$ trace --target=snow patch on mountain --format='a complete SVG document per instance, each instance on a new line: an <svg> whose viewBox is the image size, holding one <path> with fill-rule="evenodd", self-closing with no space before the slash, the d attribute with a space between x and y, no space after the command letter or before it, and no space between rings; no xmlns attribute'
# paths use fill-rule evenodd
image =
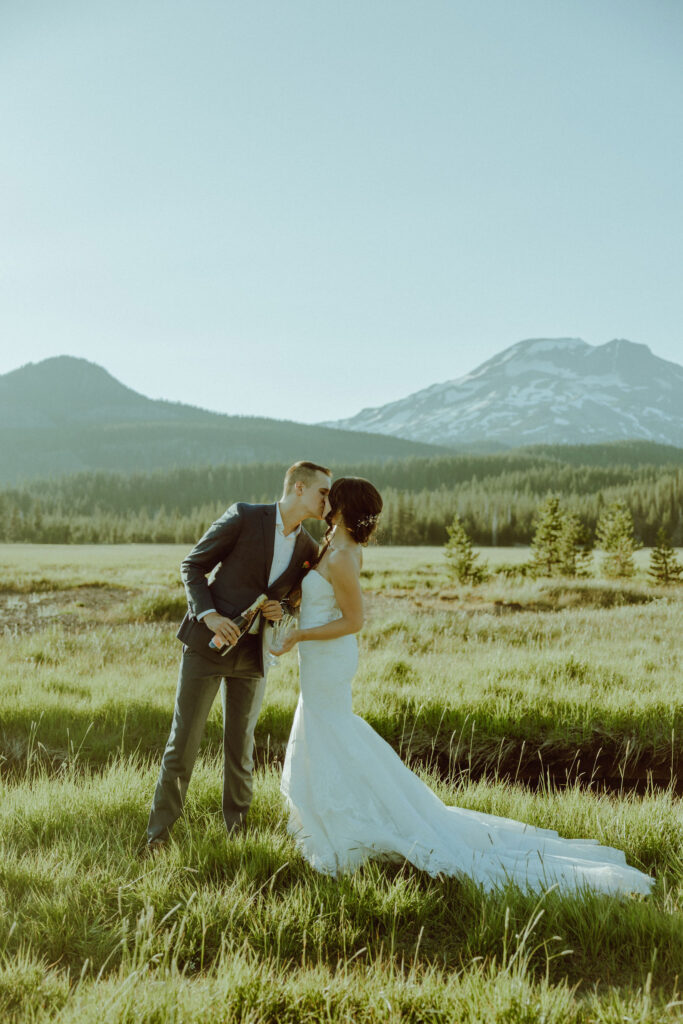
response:
<svg viewBox="0 0 683 1024"><path fill-rule="evenodd" d="M512 446L539 442L576 444L638 439L683 446L683 366L657 358L646 345L618 338L600 346L592 346L578 338L553 339L527 339L514 344L461 378L434 385L385 406L365 409L353 417L325 425L394 435L412 440L457 446L494 441Z"/></svg>

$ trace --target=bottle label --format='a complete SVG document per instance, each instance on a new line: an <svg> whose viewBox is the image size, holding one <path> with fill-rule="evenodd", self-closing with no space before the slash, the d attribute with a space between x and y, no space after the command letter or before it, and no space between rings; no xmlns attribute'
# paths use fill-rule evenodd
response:
<svg viewBox="0 0 683 1024"><path fill-rule="evenodd" d="M233 620L234 624L239 628L239 639L246 632L262 606L268 599L266 594L261 594L253 604ZM235 645L226 643L218 634L214 634L208 645L211 649L220 650L223 656Z"/></svg>

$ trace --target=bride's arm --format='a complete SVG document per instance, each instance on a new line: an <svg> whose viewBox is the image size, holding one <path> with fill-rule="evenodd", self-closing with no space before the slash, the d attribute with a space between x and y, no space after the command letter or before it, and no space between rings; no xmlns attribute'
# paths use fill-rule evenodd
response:
<svg viewBox="0 0 683 1024"><path fill-rule="evenodd" d="M300 641L318 641L335 639L350 634L356 633L361 629L364 620L363 601L359 578L358 567L351 551L336 551L329 555L326 563L337 603L342 613L341 617L321 626L293 630L286 638L283 649L273 653L284 653Z"/></svg>

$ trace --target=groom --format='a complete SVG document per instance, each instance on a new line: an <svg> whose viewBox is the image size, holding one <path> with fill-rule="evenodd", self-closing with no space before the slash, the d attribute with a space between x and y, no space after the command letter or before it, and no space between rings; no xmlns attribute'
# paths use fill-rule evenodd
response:
<svg viewBox="0 0 683 1024"><path fill-rule="evenodd" d="M251 801L254 731L265 689L263 646L263 620L276 621L283 615L282 602L300 584L307 565L317 557L318 545L300 524L307 518L323 519L329 509L330 470L304 460L290 467L285 474L282 499L275 505L233 504L207 531L181 564L181 576L187 593L188 611L177 634L183 646L172 727L163 757L147 828L147 851L156 850L168 841L170 828L182 813L185 797L211 705L220 686L222 696L224 756L222 813L229 833L243 823ZM208 646L215 633L230 645L240 636L233 619L263 592L269 597L254 627L225 656Z"/></svg>

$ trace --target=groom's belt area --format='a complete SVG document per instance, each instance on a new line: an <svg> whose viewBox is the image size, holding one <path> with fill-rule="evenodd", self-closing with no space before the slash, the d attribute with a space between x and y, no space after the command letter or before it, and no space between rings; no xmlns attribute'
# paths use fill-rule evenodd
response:
<svg viewBox="0 0 683 1024"><path fill-rule="evenodd" d="M225 675L244 676L248 677L263 675L262 650L261 634L244 634L235 648L224 655L208 646L214 634L203 622L196 619L188 612L181 623L177 635L184 645L221 668ZM225 611L219 613L230 617Z"/></svg>

